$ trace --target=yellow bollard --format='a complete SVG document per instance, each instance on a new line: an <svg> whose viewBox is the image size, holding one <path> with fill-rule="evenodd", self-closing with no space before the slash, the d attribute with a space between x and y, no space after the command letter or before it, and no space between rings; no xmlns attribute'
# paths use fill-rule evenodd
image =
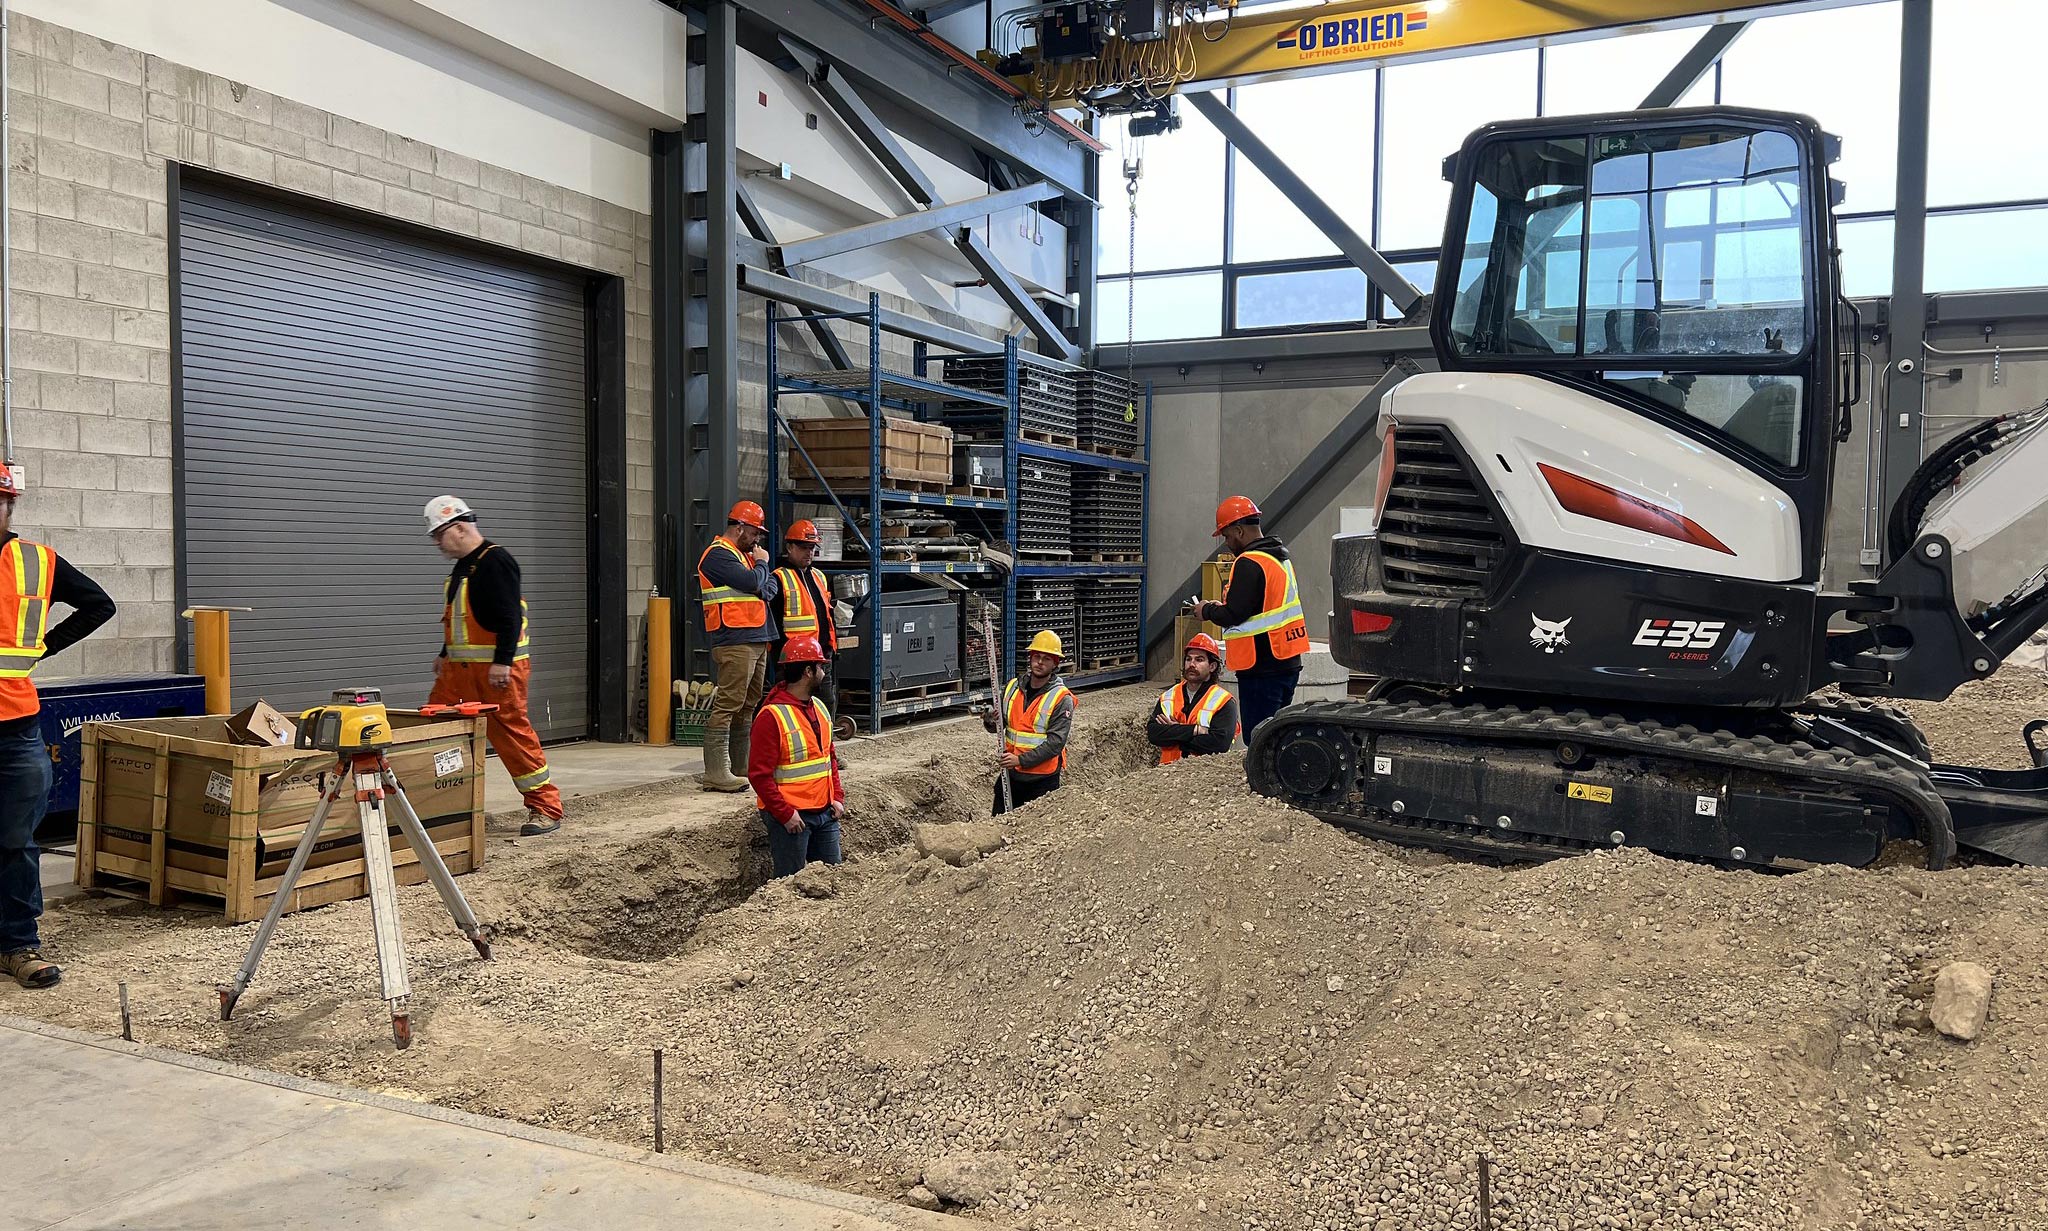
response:
<svg viewBox="0 0 2048 1231"><path fill-rule="evenodd" d="M650 595L647 611L648 681L648 744L665 747L672 742L672 717L673 695L671 599L659 595L658 591Z"/></svg>
<svg viewBox="0 0 2048 1231"><path fill-rule="evenodd" d="M206 707L209 714L224 715L233 713L230 658L230 612L249 611L248 607L193 607L182 614L193 621L193 653L195 670L206 680Z"/></svg>

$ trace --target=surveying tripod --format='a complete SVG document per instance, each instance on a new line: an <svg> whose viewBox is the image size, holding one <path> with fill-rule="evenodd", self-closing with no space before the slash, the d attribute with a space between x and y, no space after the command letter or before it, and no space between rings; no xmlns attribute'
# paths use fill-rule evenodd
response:
<svg viewBox="0 0 2048 1231"><path fill-rule="evenodd" d="M229 1020L240 996L251 983L277 925L319 839L331 809L349 787L354 790L384 999L389 1002L395 1043L402 1050L410 1045L409 981L396 896L396 881L385 809L386 798L395 801L399 826L456 923L485 961L492 957L488 938L402 788L385 752L391 741L388 714L376 689L351 689L334 692L334 704L306 711L301 717L295 746L336 753L338 759L332 784L325 792L298 844L233 983L218 988L222 1021ZM453 714L472 718L498 707L474 702L457 705L428 705L419 712L426 716Z"/></svg>

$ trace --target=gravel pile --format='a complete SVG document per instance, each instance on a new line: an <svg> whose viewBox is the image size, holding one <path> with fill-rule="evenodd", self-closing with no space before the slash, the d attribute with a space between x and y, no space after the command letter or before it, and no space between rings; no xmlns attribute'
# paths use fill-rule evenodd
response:
<svg viewBox="0 0 2048 1231"><path fill-rule="evenodd" d="M1134 726L1152 692L1086 697L1073 785L982 832L945 828L986 812L980 732L952 728L890 767L855 765L858 859L761 887L741 808L684 825L652 798L578 853L524 846L465 881L483 914L509 932L494 964L473 962L426 889L406 890L419 1042L392 1053L374 992L361 902L291 919L236 1023L214 1022L205 988L231 969L249 932L105 903L69 903L54 913L53 946L77 964L60 993L0 997L0 1009L107 1030L115 977L136 987L139 1039L634 1143L649 1141L651 1049L665 1048L670 1149L1019 1227L1424 1231L1477 1226L1480 1155L1488 1158L1493 1227L1523 1231L1599 1228L2036 1228L2048 1226L2048 1072L2038 1067L2047 1019L2048 873L1996 868L1730 873L1623 851L1502 869L1363 842L1246 791L1235 756L1148 770ZM1980 962L1994 981L1988 1019L1966 1044L1931 1027L1938 971L1953 961Z"/></svg>

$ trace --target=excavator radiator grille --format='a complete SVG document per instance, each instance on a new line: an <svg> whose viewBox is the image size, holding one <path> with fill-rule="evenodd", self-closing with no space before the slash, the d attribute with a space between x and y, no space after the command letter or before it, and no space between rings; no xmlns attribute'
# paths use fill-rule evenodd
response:
<svg viewBox="0 0 2048 1231"><path fill-rule="evenodd" d="M1470 470L1440 426L1399 426L1394 431L1395 469L1378 530L1386 587L1389 592L1434 597L1483 598L1495 567L1506 553L1508 538Z"/></svg>

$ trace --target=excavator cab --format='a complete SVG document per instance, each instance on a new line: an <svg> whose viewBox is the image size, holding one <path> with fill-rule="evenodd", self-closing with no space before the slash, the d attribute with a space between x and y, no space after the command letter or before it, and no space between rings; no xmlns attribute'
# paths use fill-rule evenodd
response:
<svg viewBox="0 0 2048 1231"><path fill-rule="evenodd" d="M1532 373L1651 418L1669 433L1736 462L1782 490L1798 519L1801 580L1820 575L1835 423L1857 393L1839 356L1854 343L1843 327L1854 311L1839 296L1832 204L1841 190L1826 174L1840 144L1803 116L1737 109L1650 112L1494 125L1477 131L1446 165L1454 187L1446 244L1431 320L1432 343L1444 371Z"/></svg>
<svg viewBox="0 0 2048 1231"><path fill-rule="evenodd" d="M1808 117L1730 107L1515 121L1480 128L1445 165L1454 187L1429 329L1440 371L1411 376L1385 396L1375 529L1333 542L1332 654L1380 683L1372 700L1295 707L1258 728L1247 764L1253 786L1357 829L1440 848L1534 858L1602 845L1640 845L1678 856L1764 866L1869 862L1889 838L1916 837L1939 867L1958 842L2028 862L2048 862L2048 765L2018 776L1932 764L1925 741L1905 713L1860 698L1938 698L1986 674L2048 619L2048 568L1991 610L1963 613L1954 598L1951 529L1983 542L2048 497L2019 483L2048 462L2048 406L1990 420L1930 454L1890 517L1893 560L1881 576L1831 593L1822 585L1834 450L1859 389L1855 308L1840 294L1831 166L1839 146Z"/></svg>

